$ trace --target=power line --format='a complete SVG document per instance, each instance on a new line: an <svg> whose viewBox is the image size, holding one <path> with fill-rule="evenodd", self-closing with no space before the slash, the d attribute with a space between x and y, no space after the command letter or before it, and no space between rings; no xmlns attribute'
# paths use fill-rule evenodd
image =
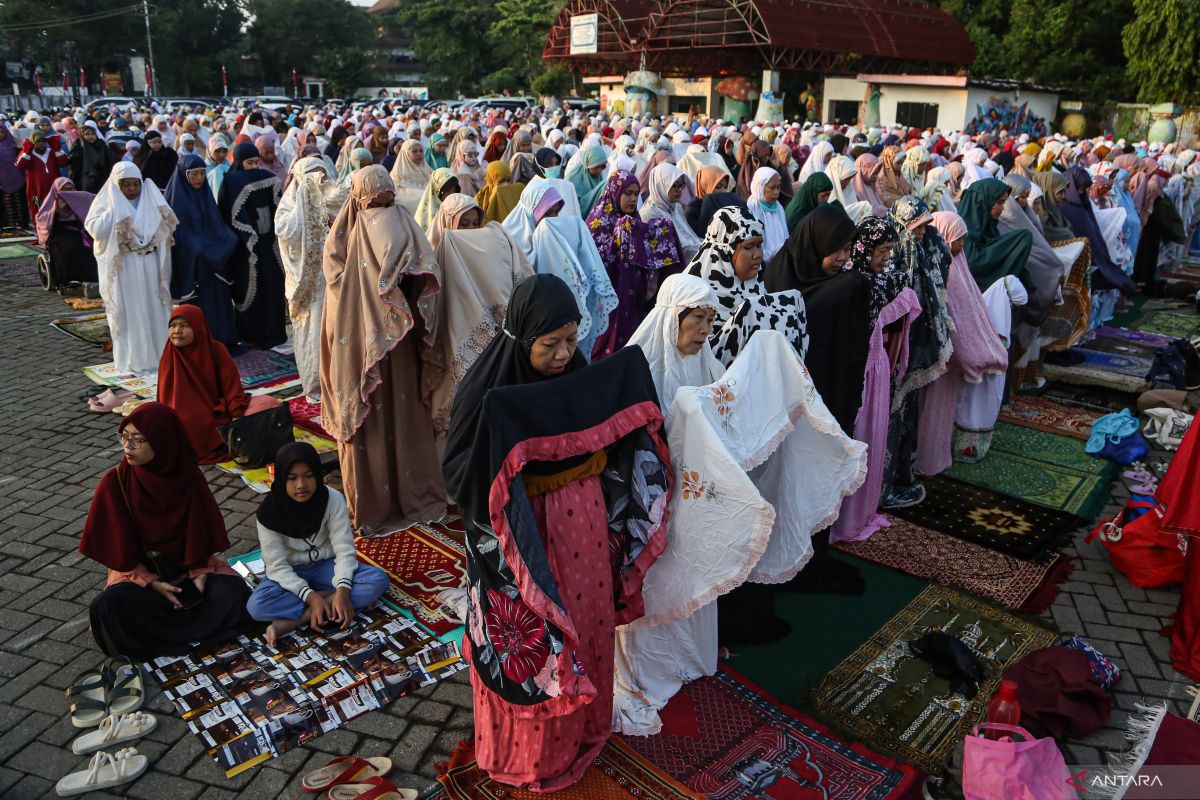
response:
<svg viewBox="0 0 1200 800"><path fill-rule="evenodd" d="M8 33L38 31L107 19L132 13L140 13L144 10L141 5L133 5L127 7L92 13L69 18L58 18L31 23L22 23L11 25L0 26L0 32Z"/></svg>

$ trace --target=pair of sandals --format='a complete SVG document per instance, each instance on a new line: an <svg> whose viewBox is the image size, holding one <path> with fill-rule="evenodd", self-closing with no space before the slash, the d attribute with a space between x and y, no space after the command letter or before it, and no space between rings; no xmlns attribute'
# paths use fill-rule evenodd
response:
<svg viewBox="0 0 1200 800"><path fill-rule="evenodd" d="M419 794L416 790L398 787L384 777L392 770L393 762L387 757L362 758L357 756L342 756L333 759L324 766L302 777L301 785L305 792L316 793L327 792L327 800L417 800Z"/></svg>
<svg viewBox="0 0 1200 800"><path fill-rule="evenodd" d="M109 387L87 397L88 411L95 413L108 413L114 411L136 397L134 393L123 389Z"/></svg>
<svg viewBox="0 0 1200 800"><path fill-rule="evenodd" d="M66 691L72 725L77 728L91 728L99 726L110 716L122 717L140 709L144 701L144 690L141 674L137 666L128 657L118 656L107 660L99 668L81 674Z"/></svg>
<svg viewBox="0 0 1200 800"><path fill-rule="evenodd" d="M1132 494L1147 495L1153 495L1157 488L1158 478L1148 468L1140 469L1135 468L1123 472L1122 477L1132 482L1129 488Z"/></svg>

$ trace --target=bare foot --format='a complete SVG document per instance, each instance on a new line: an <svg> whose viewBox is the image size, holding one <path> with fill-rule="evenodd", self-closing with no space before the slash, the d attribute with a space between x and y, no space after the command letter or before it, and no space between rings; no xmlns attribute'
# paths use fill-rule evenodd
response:
<svg viewBox="0 0 1200 800"><path fill-rule="evenodd" d="M268 626L264 634L264 638L267 644L274 648L276 645L278 638L294 630L305 622L303 618L298 621L284 619L271 622Z"/></svg>
<svg viewBox="0 0 1200 800"><path fill-rule="evenodd" d="M272 623L268 625L264 634L264 638L269 647L274 648L278 637L280 635L276 628L275 623Z"/></svg>

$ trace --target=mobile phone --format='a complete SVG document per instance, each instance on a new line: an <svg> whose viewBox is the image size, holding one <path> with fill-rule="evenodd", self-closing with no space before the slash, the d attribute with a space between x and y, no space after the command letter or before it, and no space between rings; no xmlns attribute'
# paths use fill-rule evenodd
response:
<svg viewBox="0 0 1200 800"><path fill-rule="evenodd" d="M185 579L177 585L181 591L174 596L180 603L183 609L190 609L200 604L203 599L203 595L197 587L192 579Z"/></svg>

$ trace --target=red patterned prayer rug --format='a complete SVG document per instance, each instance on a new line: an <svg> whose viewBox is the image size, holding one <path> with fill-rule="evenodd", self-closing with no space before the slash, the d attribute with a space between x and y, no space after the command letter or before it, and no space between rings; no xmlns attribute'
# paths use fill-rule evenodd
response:
<svg viewBox="0 0 1200 800"><path fill-rule="evenodd" d="M443 589L459 587L465 581L465 534L461 518L454 514L450 514L439 523L419 524L384 537L356 539L356 549L361 560L379 567L388 573L390 580L388 598L414 613L416 620L439 636L457 628L460 623L446 618L436 594Z"/></svg>
<svg viewBox="0 0 1200 800"><path fill-rule="evenodd" d="M1089 440L1092 423L1104 414L1075 406L1070 406L1041 397L1021 396L1013 396L1007 408L1001 410L999 417L1002 421L1045 432L1059 434L1083 441Z"/></svg>
<svg viewBox="0 0 1200 800"><path fill-rule="evenodd" d="M887 798L919 797L923 773L911 766L882 756L861 745L848 742L805 715L782 704L748 680L725 666L714 676L687 683L661 713L663 729L657 736L625 738L626 742L657 767L692 790L713 800L807 800L811 798L838 798L842 800L883 800Z"/></svg>
<svg viewBox="0 0 1200 800"><path fill-rule="evenodd" d="M294 425L331 440L335 439L321 426L321 405L309 402L303 394L302 394L287 401L293 418Z"/></svg>
<svg viewBox="0 0 1200 800"><path fill-rule="evenodd" d="M704 800L703 796L694 793L662 773L640 756L621 738L614 735L586 771L580 781L572 787L547 795L502 784L490 778L478 765L469 748L458 752L437 778L445 790L445 795L452 800L539 800L550 796L558 800Z"/></svg>
<svg viewBox="0 0 1200 800"><path fill-rule="evenodd" d="M1072 564L1068 557L1057 552L1040 562L1029 561L889 516L890 527L880 529L864 541L836 543L835 548L851 555L925 579L956 586L1023 613L1039 613L1048 609L1058 595L1060 585L1071 574Z"/></svg>

